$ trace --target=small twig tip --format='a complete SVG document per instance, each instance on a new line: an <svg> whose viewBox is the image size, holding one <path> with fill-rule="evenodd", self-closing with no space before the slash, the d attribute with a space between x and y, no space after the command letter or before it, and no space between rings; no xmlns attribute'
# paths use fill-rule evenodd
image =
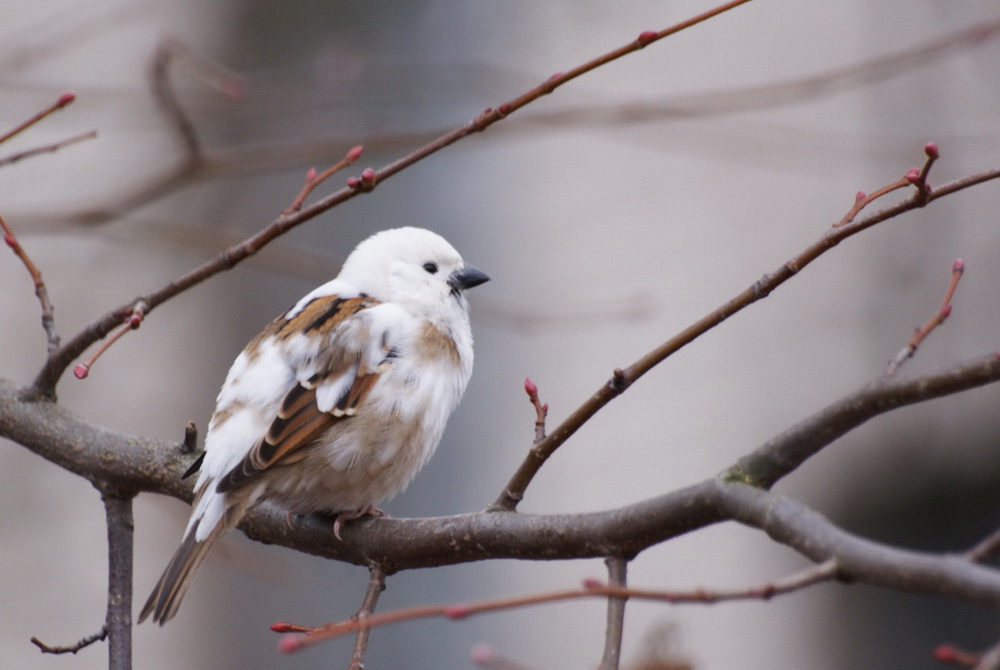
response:
<svg viewBox="0 0 1000 670"><path fill-rule="evenodd" d="M524 389L529 398L535 398L538 394L538 390L536 384L529 378L525 378L524 385Z"/></svg>

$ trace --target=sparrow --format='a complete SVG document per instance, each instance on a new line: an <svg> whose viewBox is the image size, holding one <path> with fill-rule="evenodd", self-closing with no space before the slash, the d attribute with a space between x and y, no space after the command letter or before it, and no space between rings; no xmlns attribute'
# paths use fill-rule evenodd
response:
<svg viewBox="0 0 1000 670"><path fill-rule="evenodd" d="M448 418L462 398L473 369L473 344L465 290L490 280L484 272L465 264L457 251L439 235L424 229L405 227L379 232L359 244L346 260L337 278L313 290L256 336L236 358L219 393L205 440L205 452L188 472L199 471L192 512L181 543L139 615L140 623L150 616L161 625L175 616L198 568L215 541L227 530L233 528L251 507L270 499L294 514L335 513L334 532L339 538L341 522L381 511L374 506L400 493L434 453Z"/></svg>

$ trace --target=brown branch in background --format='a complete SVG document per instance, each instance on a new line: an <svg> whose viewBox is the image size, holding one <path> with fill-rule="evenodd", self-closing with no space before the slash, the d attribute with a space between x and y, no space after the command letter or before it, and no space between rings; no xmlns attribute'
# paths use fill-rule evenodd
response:
<svg viewBox="0 0 1000 670"><path fill-rule="evenodd" d="M0 158L0 167L18 162L18 161L41 154L54 152L65 147L88 139L92 139L97 137L97 131L94 130L73 136L63 140L15 153L5 157Z"/></svg>
<svg viewBox="0 0 1000 670"><path fill-rule="evenodd" d="M105 640L108 635L108 630L103 626L98 632L82 639L72 645L66 646L50 646L44 643L34 636L29 640L44 653L59 655L69 653L75 654L82 649L96 642Z"/></svg>
<svg viewBox="0 0 1000 670"><path fill-rule="evenodd" d="M618 670L620 664L625 612L628 595L608 596L607 611L607 618L605 630L605 644L599 670ZM627 576L628 562L624 558L610 557L605 560L609 576L608 581L609 587L623 591L627 591Z"/></svg>
<svg viewBox="0 0 1000 670"><path fill-rule="evenodd" d="M20 244L16 236L4 218L0 214L0 226L4 234L4 241L14 252L22 262L29 273L35 288L35 293L41 305L41 320L47 339L49 356L53 354L59 347L59 337L55 330L54 317L54 308L49 298L46 286L40 271Z"/></svg>
<svg viewBox="0 0 1000 670"><path fill-rule="evenodd" d="M63 108L74 101L76 97L74 93L70 92L65 92L53 104L37 113L31 117L0 136L0 144L22 132L57 111Z"/></svg>
<svg viewBox="0 0 1000 670"><path fill-rule="evenodd" d="M240 243L225 250L216 257L157 291L97 319L48 359L33 383L33 391L44 396L52 396L57 382L71 362L91 345L111 332L118 324L117 313L130 313L141 300L147 313L163 302L218 273L230 269L294 227L362 193L371 192L378 184L410 166L468 136L482 131L523 107L570 81L613 60L642 49L652 43L725 12L751 0L734 0L717 8L658 32L644 31L636 40L564 73L557 74L520 96L493 109L489 108L474 119L379 170L365 169L358 178L350 177L346 187L290 215L281 215L261 231ZM189 150L196 152L198 145L195 137ZM182 115L176 123L188 117Z"/></svg>
<svg viewBox="0 0 1000 670"><path fill-rule="evenodd" d="M380 566L373 564L370 568L370 579L364 600L361 607L353 618L363 621L372 615L378 602L380 594L384 591L386 575ZM357 633L349 670L364 670L364 661L371 629L370 627L361 627Z"/></svg>
<svg viewBox="0 0 1000 670"><path fill-rule="evenodd" d="M300 210L305 200L312 191L335 173L353 164L363 154L363 146L359 145L349 150L343 158L320 174L316 174L315 168L311 168L307 173L304 186L288 208L283 211L282 215L288 215Z"/></svg>
<svg viewBox="0 0 1000 670"><path fill-rule="evenodd" d="M180 40L168 38L160 42L155 52L150 71L152 89L158 103L170 122L185 149L186 154L184 164L186 170L194 171L204 158L201 143L194 125L181 104L170 80L170 65L176 62L185 65L190 72L231 99L243 96L246 87L245 80L235 73L199 55Z"/></svg>
<svg viewBox="0 0 1000 670"><path fill-rule="evenodd" d="M840 224L825 231L818 240L774 271L765 275L749 287L687 328L666 341L626 368L615 370L609 380L548 435L546 439L531 450L491 508L503 510L514 510L522 498L527 487L547 459L598 411L630 387L632 383L658 364L733 315L767 296L819 257L846 239L882 222L914 209L918 209L939 198L984 181L1000 178L1000 169L994 169L944 185L932 191L926 188L922 190L909 178L905 181L919 189L910 198L862 219ZM927 171L915 170L914 178L918 181ZM934 159L928 154L928 163Z"/></svg>
<svg viewBox="0 0 1000 670"><path fill-rule="evenodd" d="M908 72L924 63L939 59L956 50L989 44L1000 31L1000 21L977 24L898 52L798 79L711 93L672 97L659 101L604 105L589 103L585 108L534 112L521 118L524 123L515 127L523 132L571 124L602 122L634 123L649 120L698 117L774 107L825 96L857 86L880 81ZM211 178L286 169L305 163L327 160L331 153L352 142L350 137L316 137L277 145L246 146L233 149L202 149L201 161L195 170L183 166L171 168L116 196L103 197L99 206L75 214L31 216L32 228L50 230L76 224L96 225L112 220L190 183L198 178ZM387 133L369 137L365 145L378 153L395 153L408 146L427 143L446 131L432 131Z"/></svg>
<svg viewBox="0 0 1000 670"><path fill-rule="evenodd" d="M884 377L890 377L895 374L902 364L914 355L918 347L928 335L948 318L952 311L951 301L964 271L964 262L958 258L952 265L952 276L949 286L937 312L924 326L917 328L914 334L908 342L889 363L884 373Z"/></svg>

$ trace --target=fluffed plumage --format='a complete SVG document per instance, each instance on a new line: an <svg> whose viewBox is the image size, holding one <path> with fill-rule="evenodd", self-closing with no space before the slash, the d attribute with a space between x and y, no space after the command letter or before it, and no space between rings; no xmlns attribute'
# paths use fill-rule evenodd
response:
<svg viewBox="0 0 1000 670"><path fill-rule="evenodd" d="M206 438L192 513L182 542L140 613L139 622L150 616L161 625L174 617L197 569L217 537L236 525L249 508L265 500L273 500L295 513L327 512L340 514L334 528L339 531L340 520L377 512L374 506L402 491L435 450L448 418L461 399L471 374L473 361L472 338L464 290L489 280L483 272L465 264L459 254L440 236L419 228L401 228L380 232L361 243L348 257L338 277L309 293L250 342L234 362L221 389Z"/></svg>

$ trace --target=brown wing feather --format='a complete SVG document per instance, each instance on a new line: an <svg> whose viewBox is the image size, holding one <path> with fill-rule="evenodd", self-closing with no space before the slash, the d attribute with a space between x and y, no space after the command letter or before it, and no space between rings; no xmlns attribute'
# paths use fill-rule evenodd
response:
<svg viewBox="0 0 1000 670"><path fill-rule="evenodd" d="M239 487L274 466L293 462L302 456L301 452L336 423L352 416L364 400L393 356L386 343L382 343L387 359L373 370L358 365L357 359L342 357L330 361L330 368L321 376L335 378L348 373L351 367L358 366L352 384L341 396L329 412L320 411L316 401L316 388L322 382L322 378L313 378L292 388L283 400L282 405L264 437L252 448L243 461L218 482L217 491L221 493ZM278 337L296 331L295 322L311 330L329 331L346 318L379 302L367 297L344 299L328 296L311 302L295 317L275 332Z"/></svg>

